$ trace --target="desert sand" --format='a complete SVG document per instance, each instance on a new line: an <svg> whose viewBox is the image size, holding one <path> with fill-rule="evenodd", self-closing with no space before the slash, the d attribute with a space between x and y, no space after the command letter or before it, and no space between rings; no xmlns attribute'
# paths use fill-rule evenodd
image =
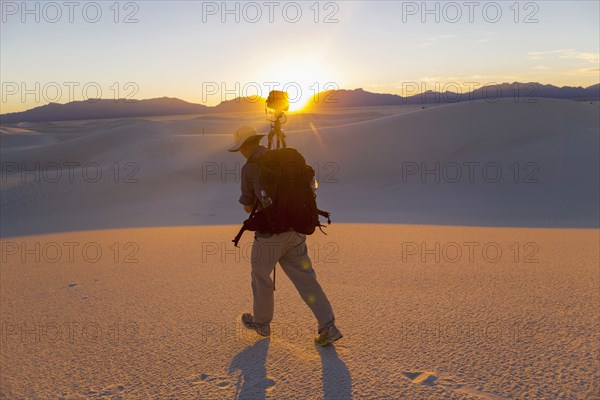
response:
<svg viewBox="0 0 600 400"><path fill-rule="evenodd" d="M264 341L240 327L239 316L251 308L249 249L253 234L246 233L237 251L231 241L245 215L238 202L240 156L225 151L237 126L251 123L264 132L268 125L257 115L187 116L3 125L0 140L2 160L0 302L2 330L0 398L263 398L332 399L361 398L456 399L595 399L599 391L599 186L598 153L600 120L598 105L561 100L520 103L507 99L428 107L406 106L382 110L346 109L324 114L302 116L285 126L289 145L299 148L318 172L318 206L333 213L327 237L319 232L307 239L316 272L332 303L344 338L333 347L316 350L312 342L316 327L311 314L279 268L273 337Z"/></svg>
<svg viewBox="0 0 600 400"><path fill-rule="evenodd" d="M598 231L574 229L479 228L362 224L337 224L329 229L329 236L317 234L308 239L314 267L335 309L339 326L346 336L333 347L316 350L312 342L316 329L313 317L278 266L273 338L262 340L240 326L239 315L251 308L248 258L251 235L245 236L237 251L230 242L237 226L126 229L78 232L3 239L3 247L20 246L18 254L8 256L2 267L2 395L8 398L197 398L284 398L307 399L384 398L429 399L594 399L598 392ZM48 249L38 263L32 254L21 260L22 248L34 249L36 243ZM453 250L466 247L465 243L476 243L472 260L466 251L459 258ZM66 250L59 259L53 250L74 241L72 259ZM415 243L433 249L440 242L440 251L428 254L409 246ZM523 248L519 257L510 249L516 243ZM528 242L536 247L522 251ZM497 260L496 249L503 251Z"/></svg>

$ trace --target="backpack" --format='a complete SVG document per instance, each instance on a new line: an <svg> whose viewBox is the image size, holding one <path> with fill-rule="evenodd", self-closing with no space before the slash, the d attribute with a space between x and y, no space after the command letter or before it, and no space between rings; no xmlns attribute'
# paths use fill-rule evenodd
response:
<svg viewBox="0 0 600 400"><path fill-rule="evenodd" d="M310 235L314 233L317 227L324 233L318 215L325 217L330 225L330 213L317 208L316 195L312 187L312 183L315 177L314 169L306 163L305 158L294 148L286 147L266 151L260 156L252 159L248 162L257 166L251 170L257 171L260 184L266 193L266 197L260 193L256 194L258 198L250 217L245 221L241 230L233 241L236 246L245 230L267 232L275 234L285 232L291 229L301 234ZM257 211L259 200L264 208Z"/></svg>

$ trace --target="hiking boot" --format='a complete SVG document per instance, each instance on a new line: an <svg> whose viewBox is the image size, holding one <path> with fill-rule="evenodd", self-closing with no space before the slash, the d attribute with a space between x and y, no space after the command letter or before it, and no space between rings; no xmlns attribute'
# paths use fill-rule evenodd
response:
<svg viewBox="0 0 600 400"><path fill-rule="evenodd" d="M342 333L339 330L333 323L324 327L319 330L319 336L315 340L315 344L321 347L325 347L330 345L334 342L338 340L343 337Z"/></svg>
<svg viewBox="0 0 600 400"><path fill-rule="evenodd" d="M271 331L270 328L270 324L266 323L267 324L259 324L255 323L252 314L248 313L244 313L242 316L242 323L246 329L254 330L254 331L261 336L266 337L270 336Z"/></svg>

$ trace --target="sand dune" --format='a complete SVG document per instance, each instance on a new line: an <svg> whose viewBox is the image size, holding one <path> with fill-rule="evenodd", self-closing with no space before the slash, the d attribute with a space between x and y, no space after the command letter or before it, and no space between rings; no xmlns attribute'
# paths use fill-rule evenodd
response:
<svg viewBox="0 0 600 400"><path fill-rule="evenodd" d="M459 225L554 227L597 227L599 218L598 133L598 107L586 103L545 99L535 103L517 103L505 98L495 104L483 101L448 105L425 109L411 107L377 113L355 109L329 114L304 116L301 130L287 129L289 145L299 148L316 170L320 183L319 202L323 209L331 209L337 222L380 222ZM34 125L27 127L58 139L55 143L33 147L3 148L2 236L100 228L238 223L244 216L236 200L239 187L239 169L243 161L238 154L228 154L225 150L230 144L232 131L250 117L232 115L228 119L209 120L211 134L206 134L206 120L193 117L156 120L132 119L64 123L71 136L60 138L60 123ZM24 169L36 169L63 167L62 177L52 182L52 176L18 173ZM264 131L266 122L253 115L256 125ZM93 181L101 166L102 178ZM68 180L69 168L73 169L73 178Z"/></svg>
<svg viewBox="0 0 600 400"><path fill-rule="evenodd" d="M33 131L21 128L13 127L3 127L5 128L0 128L0 133L3 134L23 133L36 133Z"/></svg>
<svg viewBox="0 0 600 400"><path fill-rule="evenodd" d="M15 127L2 127L0 130L0 148L20 147L37 146L43 146L55 143L57 139L50 135L40 134L37 132L31 130Z"/></svg>

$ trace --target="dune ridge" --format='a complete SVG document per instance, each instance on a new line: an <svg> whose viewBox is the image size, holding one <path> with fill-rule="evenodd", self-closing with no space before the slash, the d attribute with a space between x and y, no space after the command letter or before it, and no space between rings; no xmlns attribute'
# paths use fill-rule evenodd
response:
<svg viewBox="0 0 600 400"><path fill-rule="evenodd" d="M288 145L299 148L316 170L321 187L318 193L320 207L333 211L336 222L378 222L457 225L547 227L599 227L598 151L598 107L589 104L562 100L542 99L535 103L517 103L505 98L495 103L483 101L440 106L426 109L403 108L395 113L362 115L367 120L343 122L338 112L331 122L288 132ZM58 139L52 143L27 147L2 147L2 236L56 232L57 231L154 226L204 225L241 222L245 216L238 205L239 173L243 158L225 151L231 141L231 133L240 123L259 122L260 116L241 122L232 114L230 119L211 121L213 135L202 135L204 120L179 118L158 120L126 119L107 121L105 129L97 120L69 127L72 136L62 139L58 133L44 133L35 124L26 128ZM63 168L62 177L56 182L30 174L20 175L21 170L35 168L36 162L41 168L48 166ZM92 183L87 177L100 170L103 179ZM70 167L75 171L73 179L67 179ZM264 132L267 122L257 127ZM47 130L57 132L59 125ZM44 199L43 208L36 199ZM327 114L317 119L327 120Z"/></svg>

